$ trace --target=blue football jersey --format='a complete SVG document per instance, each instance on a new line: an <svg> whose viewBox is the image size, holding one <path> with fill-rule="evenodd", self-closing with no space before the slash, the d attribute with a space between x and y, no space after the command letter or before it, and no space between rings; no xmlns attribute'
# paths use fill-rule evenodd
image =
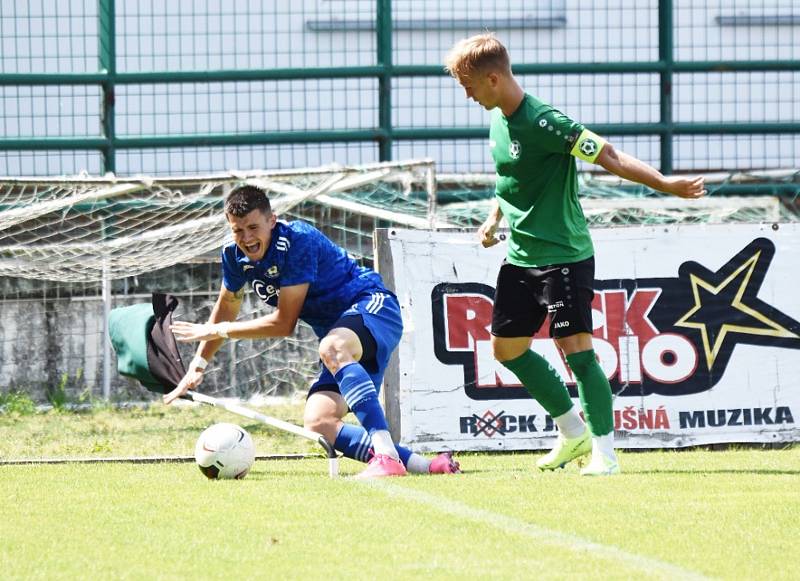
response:
<svg viewBox="0 0 800 581"><path fill-rule="evenodd" d="M311 326L319 338L325 336L332 326L363 292L374 290L386 290L378 273L358 265L343 249L336 245L312 225L301 221L284 222L279 220L272 232L272 237L267 251L261 260L253 262L232 242L222 249L223 284L230 292L236 292L249 283L257 295L269 305L276 306L281 287L309 283L308 292L299 317Z"/></svg>

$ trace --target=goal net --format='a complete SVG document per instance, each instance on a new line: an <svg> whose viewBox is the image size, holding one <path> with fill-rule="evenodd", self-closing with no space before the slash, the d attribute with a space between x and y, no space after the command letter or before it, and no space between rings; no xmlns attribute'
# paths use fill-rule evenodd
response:
<svg viewBox="0 0 800 581"><path fill-rule="evenodd" d="M794 222L800 221L800 171L793 169L758 172L706 174L707 196L694 200L686 200L656 192L645 187L627 182L609 174L581 174L580 179L580 201L590 227L647 226L666 224ZM491 203L495 177L487 174L438 174L439 219L468 227L477 227L487 216Z"/></svg>
<svg viewBox="0 0 800 581"><path fill-rule="evenodd" d="M132 382L117 375L104 328L109 308L150 300L151 291L170 292L180 298L179 319L206 321L221 285L219 250L230 238L222 207L226 193L243 183L257 185L268 191L274 210L282 219L306 219L361 260L371 265L373 229L397 226L420 228L441 226L434 217L435 179L433 162L424 160L342 167L336 166L273 172L245 172L187 178L64 178L56 179L0 178L0 392L23 390L38 401L78 400L101 396L122 400L141 399L149 395ZM204 391L224 396L287 395L304 388L317 369L316 341L310 329L301 324L296 336L270 341L229 341L218 354L204 384ZM242 319L265 313L266 306L249 293L242 307ZM191 358L193 346L182 346L184 357Z"/></svg>

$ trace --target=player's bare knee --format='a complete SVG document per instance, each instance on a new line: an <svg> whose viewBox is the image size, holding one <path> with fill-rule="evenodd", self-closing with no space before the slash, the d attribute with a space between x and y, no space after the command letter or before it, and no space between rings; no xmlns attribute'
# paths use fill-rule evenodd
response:
<svg viewBox="0 0 800 581"><path fill-rule="evenodd" d="M319 433L324 429L336 422L329 416L325 416L317 414L304 415L304 427L309 430Z"/></svg>
<svg viewBox="0 0 800 581"><path fill-rule="evenodd" d="M337 345L337 339L330 337L324 337L319 344L319 356L324 365L333 373L339 370L339 354L341 347Z"/></svg>
<svg viewBox="0 0 800 581"><path fill-rule="evenodd" d="M491 339L491 343L494 357L499 362L503 363L517 358L527 351L530 347L531 341L530 337L500 337L493 335Z"/></svg>
<svg viewBox="0 0 800 581"><path fill-rule="evenodd" d="M331 415L312 414L304 416L304 428L322 435L331 442L335 440L339 429L339 419Z"/></svg>
<svg viewBox="0 0 800 581"><path fill-rule="evenodd" d="M517 358L525 351L526 348L516 345L493 341L492 344L494 358L501 363Z"/></svg>
<svg viewBox="0 0 800 581"><path fill-rule="evenodd" d="M494 357L498 362L503 363L510 360L514 359L519 356L519 354L515 355L510 353L506 350L502 349L495 349L493 353Z"/></svg>
<svg viewBox="0 0 800 581"><path fill-rule="evenodd" d="M348 347L347 341L334 335L328 335L321 340L319 346L319 356L324 365L331 373L335 373L343 366L355 360Z"/></svg>

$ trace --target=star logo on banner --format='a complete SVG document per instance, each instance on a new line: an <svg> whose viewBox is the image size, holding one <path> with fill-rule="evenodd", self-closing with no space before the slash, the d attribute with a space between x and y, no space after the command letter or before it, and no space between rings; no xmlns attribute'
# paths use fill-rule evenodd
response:
<svg viewBox="0 0 800 581"><path fill-rule="evenodd" d="M692 307L675 322L676 327L690 328L699 331L708 370L712 370L721 354L725 355L723 365L727 363L733 348L739 342L761 344L772 339L779 343L800 339L800 335L787 328L787 317L759 299L757 295L765 276L774 251L772 246L760 248L752 243L718 271L713 273L695 263L687 262L681 268L681 279L688 277L694 302Z"/></svg>

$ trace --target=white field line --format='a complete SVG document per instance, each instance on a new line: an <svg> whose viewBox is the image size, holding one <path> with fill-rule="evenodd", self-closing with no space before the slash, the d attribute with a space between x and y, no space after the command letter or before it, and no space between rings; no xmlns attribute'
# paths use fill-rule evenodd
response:
<svg viewBox="0 0 800 581"><path fill-rule="evenodd" d="M428 493L392 484L382 479L367 481L360 481L391 496L425 505L438 511L459 518L479 523L483 526L490 526L503 532L525 536L538 542L567 549L571 551L587 553L591 557L600 557L610 561L616 561L639 569L649 578L705 580L710 578L700 574L660 560L628 552L610 545L606 545L585 539L578 536L539 526L506 515L472 507L462 503Z"/></svg>

